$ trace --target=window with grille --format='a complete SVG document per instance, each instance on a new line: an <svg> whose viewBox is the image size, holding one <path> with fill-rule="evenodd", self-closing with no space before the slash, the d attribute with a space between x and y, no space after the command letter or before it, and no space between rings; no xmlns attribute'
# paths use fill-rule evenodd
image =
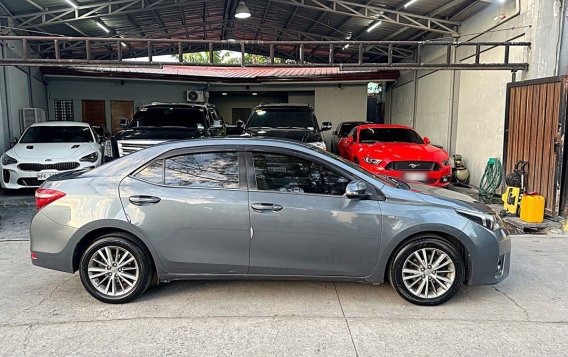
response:
<svg viewBox="0 0 568 357"><path fill-rule="evenodd" d="M74 119L73 101L71 100L55 100L55 116L54 120L59 121L73 121Z"/></svg>

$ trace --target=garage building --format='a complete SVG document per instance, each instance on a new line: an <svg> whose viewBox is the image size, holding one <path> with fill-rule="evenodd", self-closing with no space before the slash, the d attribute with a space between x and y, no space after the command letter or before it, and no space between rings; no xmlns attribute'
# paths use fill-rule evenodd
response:
<svg viewBox="0 0 568 357"><path fill-rule="evenodd" d="M116 122L142 104L154 101L178 102L187 100L187 91L194 91L216 105L229 123L241 119L259 102L306 102L314 105L319 121L372 120L408 125L454 154L462 154L471 173L471 183L478 185L488 158L503 159L507 143L506 120L509 108L507 83L568 75L566 2L558 0L414 0L354 1L232 0L199 1L85 0L0 0L1 61L0 146L8 150L10 139L22 133L24 108L36 108L50 120L63 119L104 123L109 130L116 130ZM281 59L280 63L246 64L228 66L212 63L159 63L160 56L187 53L206 53L213 59L213 51L238 51L243 49L248 53ZM563 179L563 142L533 142L534 146L555 147L547 151L559 173L546 182L559 205ZM543 101L566 103L566 91L553 91ZM368 82L380 82L381 93L369 102ZM535 114L535 123L551 123L545 111ZM240 19L236 15L242 10L243 2L251 17ZM7 36L28 37L24 41ZM533 164L533 175L541 169ZM376 43L359 41L400 41ZM126 62L137 57L142 62ZM559 212L561 207L548 207ZM148 38L155 42L140 42Z"/></svg>

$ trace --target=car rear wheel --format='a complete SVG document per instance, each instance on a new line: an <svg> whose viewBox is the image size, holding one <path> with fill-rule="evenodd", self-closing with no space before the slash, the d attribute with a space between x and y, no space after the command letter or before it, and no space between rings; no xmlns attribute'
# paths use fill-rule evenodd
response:
<svg viewBox="0 0 568 357"><path fill-rule="evenodd" d="M106 303L125 303L133 300L147 290L151 282L152 275L151 266L145 253L135 244L119 233L104 236L92 243L82 256L79 270L82 283L86 290L95 298Z"/></svg>
<svg viewBox="0 0 568 357"><path fill-rule="evenodd" d="M440 238L424 237L412 241L403 247L396 255L391 265L390 276L391 284L397 293L406 300L414 304L432 306L442 304L454 296L463 284L465 276L465 266L462 257L455 247Z"/></svg>

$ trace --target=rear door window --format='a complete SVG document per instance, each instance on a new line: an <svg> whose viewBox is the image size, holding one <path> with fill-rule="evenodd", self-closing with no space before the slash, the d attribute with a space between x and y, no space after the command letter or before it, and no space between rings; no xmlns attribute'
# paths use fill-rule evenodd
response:
<svg viewBox="0 0 568 357"><path fill-rule="evenodd" d="M234 189L239 188L239 165L237 152L213 152L209 153L199 153L175 156L165 160L164 181L165 185L195 188L199 187L204 188L219 188Z"/></svg>

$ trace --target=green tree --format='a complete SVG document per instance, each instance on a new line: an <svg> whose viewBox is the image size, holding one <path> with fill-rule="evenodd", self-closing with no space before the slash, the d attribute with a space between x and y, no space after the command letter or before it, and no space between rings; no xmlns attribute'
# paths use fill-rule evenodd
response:
<svg viewBox="0 0 568 357"><path fill-rule="evenodd" d="M191 53L183 53L183 62L192 63L209 63L209 52L195 52ZM213 63L225 63L226 59L231 55L229 53L221 51L213 51ZM177 59L179 59L179 55L173 56Z"/></svg>

